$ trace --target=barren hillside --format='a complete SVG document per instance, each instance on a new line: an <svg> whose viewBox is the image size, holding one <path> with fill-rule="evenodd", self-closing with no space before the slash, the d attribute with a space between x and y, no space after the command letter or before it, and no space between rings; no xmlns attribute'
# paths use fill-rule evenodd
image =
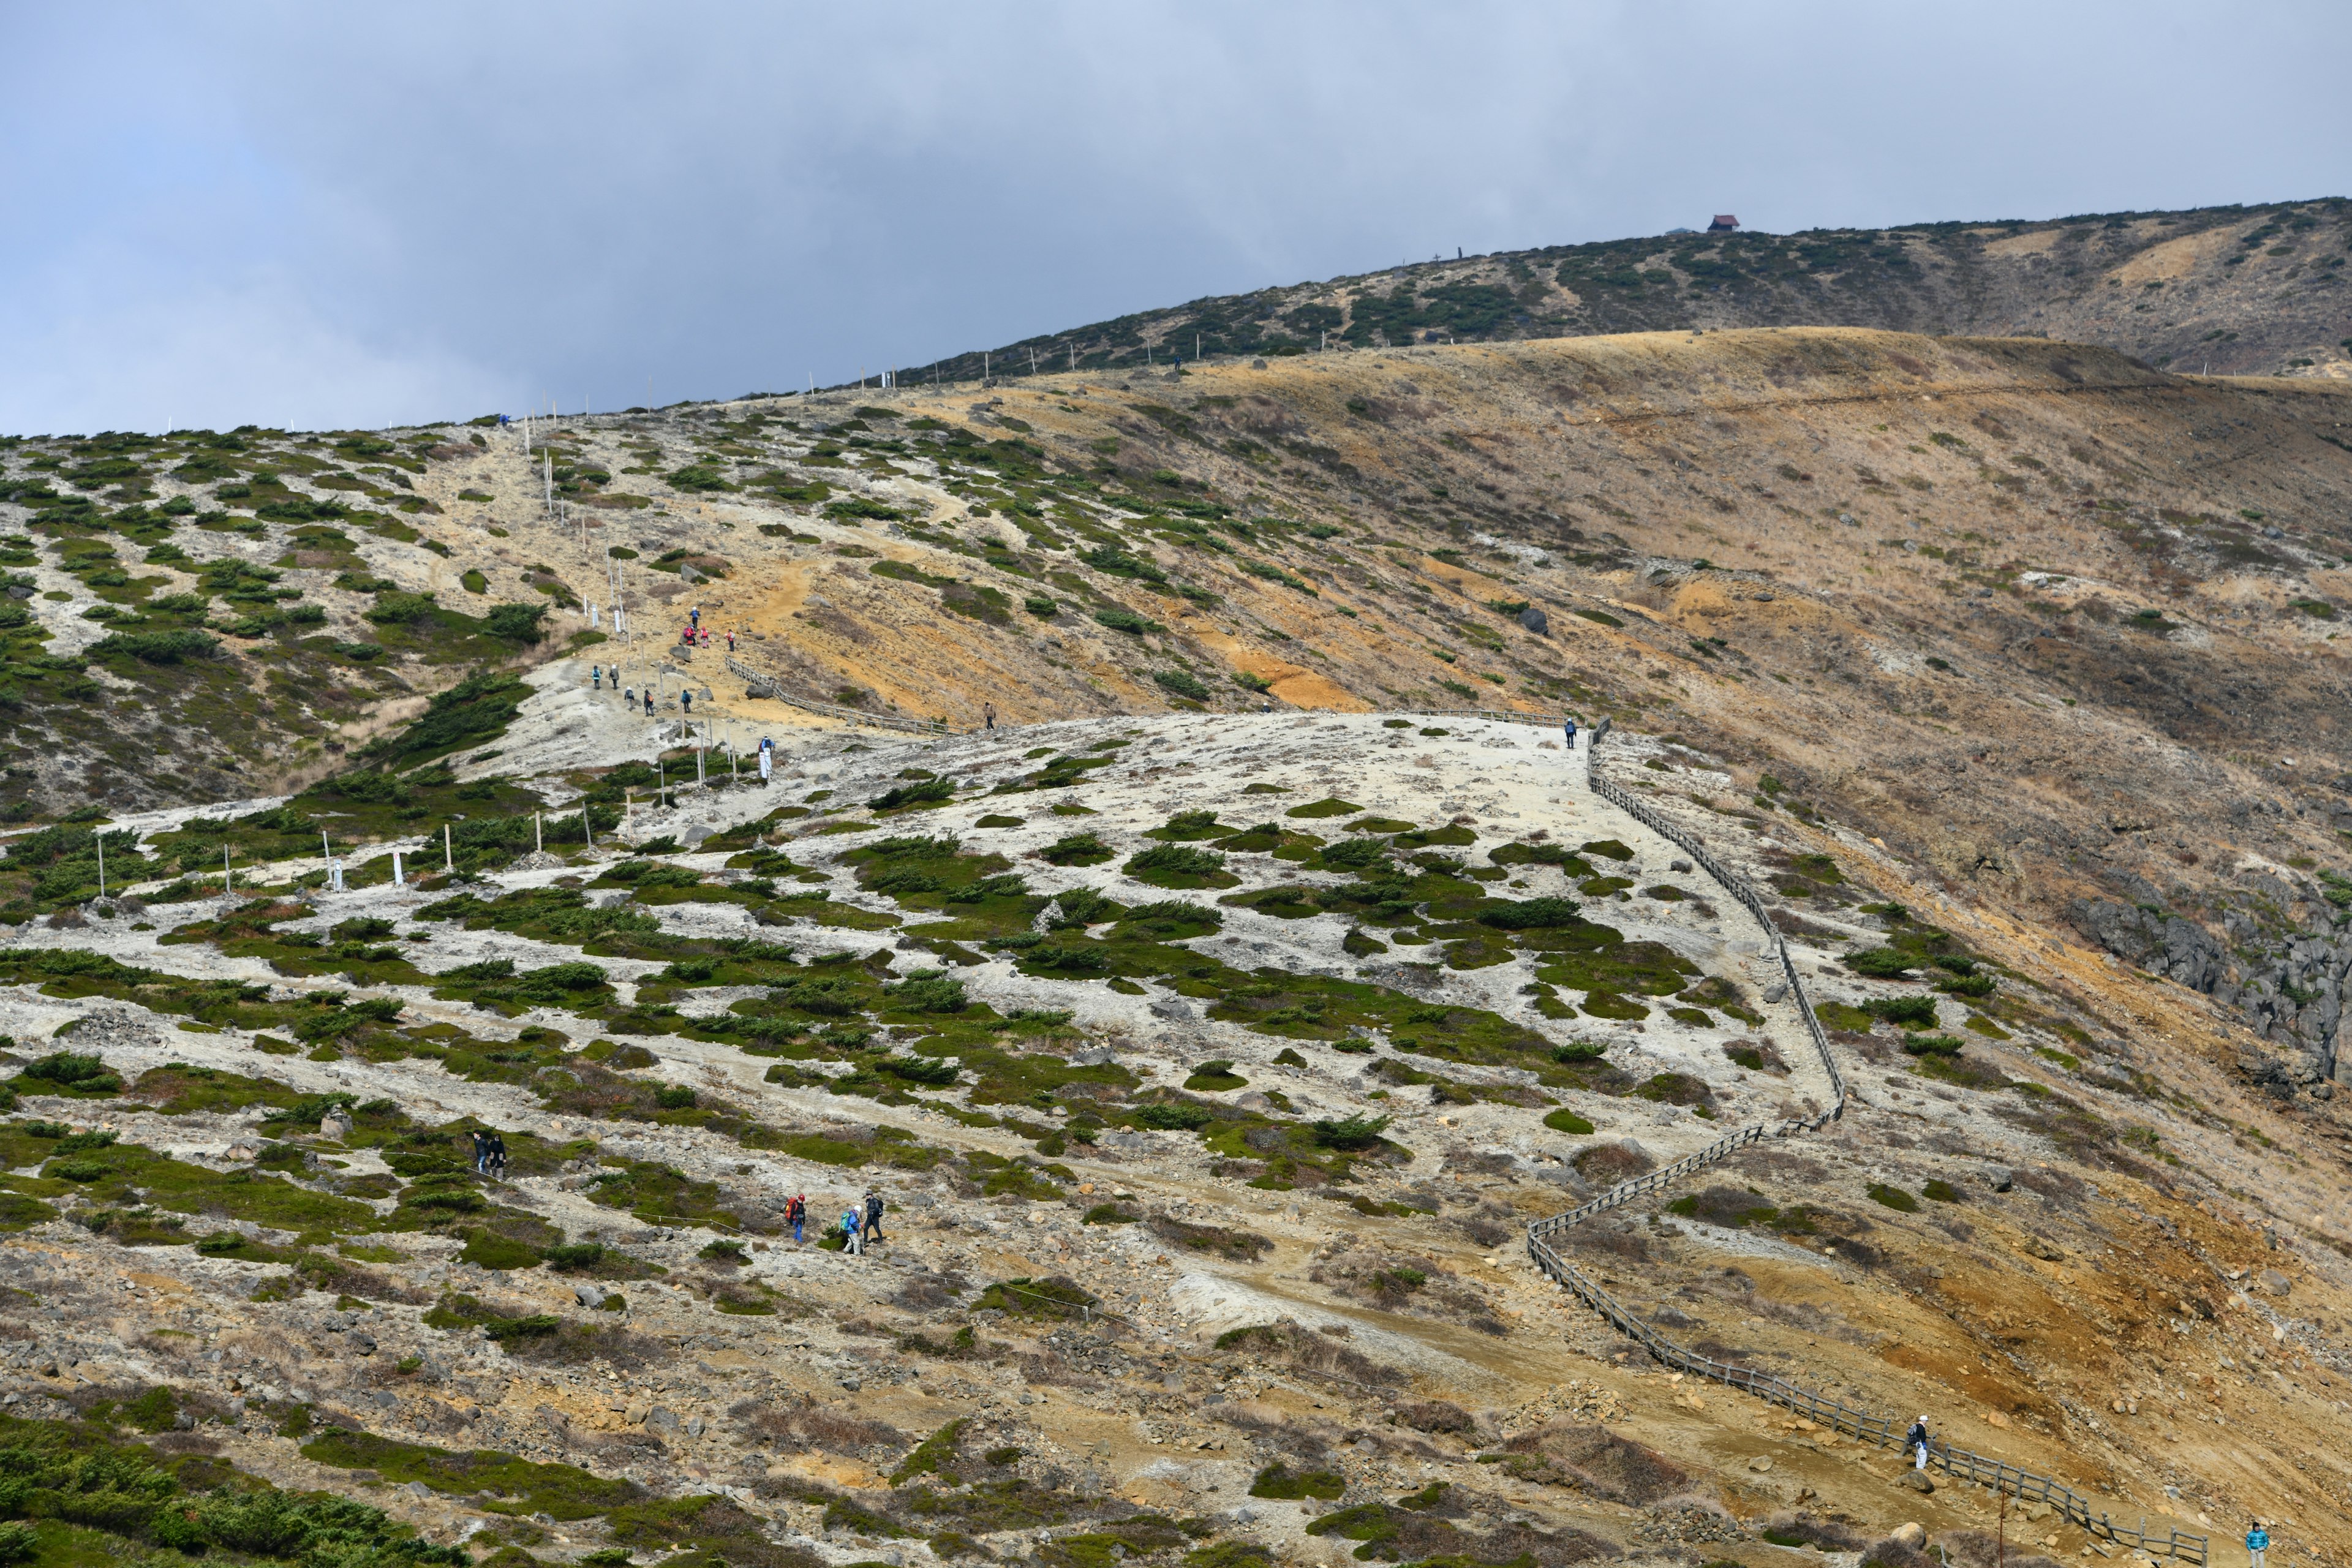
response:
<svg viewBox="0 0 2352 1568"><path fill-rule="evenodd" d="M1351 350L1209 365L396 431L24 437L0 448L5 793L0 1013L16 1100L1 1211L11 1465L129 1464L139 1507L26 1502L45 1563L198 1545L336 1562L819 1561L1523 1562L1772 1560L1795 1543L1919 1568L1909 1521L1958 1559L2116 1549L1945 1474L1928 1495L1899 1487L1896 1456L1663 1369L1526 1264L1523 1226L1748 1125L1811 1119L1836 1100L1772 946L1785 939L1853 1094L1843 1120L1759 1144L1568 1233L1562 1251L1662 1333L2063 1482L2118 1523L2227 1539L2260 1510L2292 1555L2344 1550L2345 1123L2337 1092L2352 808L2339 647L2352 503L2352 387L2320 378L2185 379L2098 347L1794 328ZM1612 721L1598 765L1765 893L1769 930L1656 831L1597 795L1550 717ZM888 1239L863 1258L813 1245L872 1183ZM475 1130L507 1140L507 1181L469 1170ZM366 1502L340 1525L309 1488Z"/></svg>

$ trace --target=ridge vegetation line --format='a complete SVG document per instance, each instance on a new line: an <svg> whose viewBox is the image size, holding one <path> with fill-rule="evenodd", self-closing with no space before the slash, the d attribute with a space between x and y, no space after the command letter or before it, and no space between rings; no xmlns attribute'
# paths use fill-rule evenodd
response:
<svg viewBox="0 0 2352 1568"><path fill-rule="evenodd" d="M1568 1261L1546 1240L1591 1217L1658 1192L1755 1142L1816 1131L1842 1116L1847 1097L1843 1079L1786 945L1757 893L1706 852L1698 838L1647 808L1601 773L1598 752L1610 726L1605 718L1595 729L1587 753L1586 780L1592 792L1691 855L1697 865L1757 919L1766 934L1833 1091L1832 1105L1811 1117L1750 1124L1667 1166L1624 1183L1570 1210L1528 1225L1528 1247L1537 1265L1663 1365L1743 1391L1883 1448L1903 1444L1896 1418L1869 1414L1811 1391L1776 1374L1700 1354L1664 1337ZM2168 1528L2161 1537L2148 1532L2145 1517L2137 1528L2117 1523L2062 1481L1995 1458L1930 1440L1928 1460L1951 1475L2026 1501L2046 1503L2093 1536L2154 1556L2167 1556L2203 1568L2210 1563L2210 1538Z"/></svg>

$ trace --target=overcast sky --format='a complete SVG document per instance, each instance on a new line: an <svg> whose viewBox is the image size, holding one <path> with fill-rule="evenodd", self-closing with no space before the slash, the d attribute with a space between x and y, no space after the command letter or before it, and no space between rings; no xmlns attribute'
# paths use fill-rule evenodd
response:
<svg viewBox="0 0 2352 1568"><path fill-rule="evenodd" d="M36 433L198 425L381 426L555 405L564 411L804 386L1163 304L1446 255L1655 233L1727 211L1764 230L2061 215L2346 195L2352 155L2352 5L2315 4L1464 4L706 5L54 5L0 0L0 431Z"/></svg>

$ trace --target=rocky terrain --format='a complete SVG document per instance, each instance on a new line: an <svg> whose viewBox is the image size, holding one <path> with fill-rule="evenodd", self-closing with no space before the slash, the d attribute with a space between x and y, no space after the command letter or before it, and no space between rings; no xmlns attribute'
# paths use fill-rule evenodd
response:
<svg viewBox="0 0 2352 1568"><path fill-rule="evenodd" d="M1659 1335L2063 1483L2118 1526L2228 1544L2259 1511L2288 1561L2334 1561L2345 1541L2345 981L2352 963L2352 784L2340 637L2352 543L2352 388L2326 375L2183 376L2147 343L1785 326L1567 336L1502 328L1406 346L1341 299L1327 353L1259 341L1177 373L1125 358L1013 378L389 431L103 433L0 441L0 1557L56 1564L215 1555L315 1564L933 1562L1769 1563L1795 1550L1898 1567L2119 1555L2117 1542L1946 1473L1915 1491L1895 1452L1665 1367L1530 1265L1525 1227L1754 1125L1777 1134L1549 1239ZM1904 237L1970 328L2031 332L2010 275L2188 256L2254 316L2257 268L2320 291L2331 206ZM860 1257L822 1241L875 1189L885 1237ZM1760 919L1651 823L1671 824L1763 898ZM1850 1094L1840 1103L1774 944L1784 942ZM503 1173L473 1168L476 1133L504 1139Z"/></svg>
<svg viewBox="0 0 2352 1568"><path fill-rule="evenodd" d="M0 1009L16 1058L4 1247L9 1442L128 1456L205 1540L234 1545L234 1498L329 1492L374 1508L383 1561L453 1546L526 1561L1742 1561L1804 1543L1908 1563L1922 1534L1958 1552L2093 1552L2082 1530L1952 1482L1914 1492L1901 1458L1662 1372L1527 1265L1521 1226L1748 1123L1806 1114L1832 1095L1760 926L1654 832L1594 795L1557 731L1504 721L1171 714L899 740L804 731L769 784L697 789L629 813L629 844L519 853L467 874L369 850L336 893L301 886L310 858L250 861L236 889L157 879L126 850L110 900L18 930ZM1942 895L1852 831L1696 805L1728 772L1686 744L1611 736L1604 762L1744 877L1840 889L1792 940L1853 1092L1843 1121L1754 1148L1649 1205L1567 1233L1568 1255L1681 1341L1879 1411L1928 1410L1943 1438L2060 1479L2116 1517L2218 1536L2252 1509L2329 1561L2351 1479L2326 1458L2347 1366L2334 1104L2279 1115L2235 1071L2214 1005ZM44 1553L173 1539L155 1511L64 1500L32 1508ZM885 1199L884 1239L855 1257L819 1237L870 1188ZM468 1169L475 1129L504 1138L504 1180ZM190 824L167 813L141 833L158 857Z"/></svg>

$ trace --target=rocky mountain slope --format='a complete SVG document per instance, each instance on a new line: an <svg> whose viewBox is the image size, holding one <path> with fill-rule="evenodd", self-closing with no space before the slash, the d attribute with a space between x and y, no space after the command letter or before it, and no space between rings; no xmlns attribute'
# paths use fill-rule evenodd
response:
<svg viewBox="0 0 2352 1568"><path fill-rule="evenodd" d="M2086 215L2049 221L1919 224L1874 230L1692 232L1482 255L1199 300L1039 336L899 373L908 382L1068 371L1128 371L1181 358L1295 354L1342 344L1354 348L1766 326L1850 326L1941 335L2032 336L2102 345L2175 371L2342 377L2352 374L2352 313L2344 270L2352 255L2352 203L2337 198L2171 212Z"/></svg>
<svg viewBox="0 0 2352 1568"><path fill-rule="evenodd" d="M1833 1101L1770 944L1789 942L1854 1098L1822 1131L1771 1140L1565 1235L1566 1254L1661 1331L2063 1481L2116 1520L2224 1539L2253 1510L2319 1562L2342 1550L2343 1190L2352 781L2339 638L2352 556L2352 387L2325 376L2189 377L2079 342L1790 326L1383 347L1341 300L1330 352L1018 378L383 432L103 434L0 442L0 1050L8 1058L0 1471L30 1478L0 1550L58 1564L196 1547L309 1563L1044 1561L1742 1562L1811 1544L1897 1567L2116 1546L1958 1483L1898 1490L1895 1457L1665 1372L1526 1264L1523 1226L1747 1125L1812 1117ZM1658 834L1594 793L1554 723L1612 721L1601 765L1764 892L1769 931ZM2242 232L2138 220L2048 234L2049 268ZM2304 204L2207 289L2318 258L2332 208ZM872 1184L889 1240L860 1258L814 1243ZM505 1181L469 1169L473 1132L508 1143ZM787 1241L780 1205L799 1192L817 1229Z"/></svg>
<svg viewBox="0 0 2352 1568"><path fill-rule="evenodd" d="M2337 650L2352 488L2352 399L2334 382L2185 380L2078 345L1843 331L1757 331L1346 353L1116 382L1061 376L998 389L692 406L537 428L21 441L7 453L12 648L0 702L20 820L95 798L131 807L293 787L359 761L410 767L479 749L530 713L528 774L618 743L650 763L655 732L598 695L606 666L674 722L693 692L727 742L814 721L760 691L961 725L1193 708L1563 707L1685 737L1733 763L1725 809L1830 814L2020 917L2087 931L2110 950L2230 1003L2266 1039L2294 1048L2288 1080L2332 1078L2346 968L2341 827L2352 827ZM96 890L95 840L69 823L11 856L19 916ZM318 801L288 831L387 828L440 809L426 798L375 813ZM738 651L675 642L695 607ZM607 642L618 603L633 635Z"/></svg>
<svg viewBox="0 0 2352 1568"><path fill-rule="evenodd" d="M1759 924L1658 836L1596 795L1554 730L1499 720L1169 714L903 740L804 728L767 787L728 782L630 806L597 849L468 844L469 873L444 874L416 836L398 884L379 846L324 891L272 804L215 829L162 813L121 853L113 898L22 929L1 957L0 1026L12 1037L0 1431L14 1472L116 1476L104 1498L52 1480L15 1504L40 1562L206 1544L318 1562L1106 1563L1769 1561L1794 1543L1895 1564L2109 1550L2070 1522L1952 1481L1914 1491L1902 1458L1662 1371L1527 1266L1520 1226L1750 1122L1801 1115L1832 1093ZM1850 829L1697 805L1731 770L1685 742L1612 735L1598 760L1781 904L1853 1095L1844 1121L1766 1144L1560 1242L1584 1268L1677 1338L2057 1478L2118 1519L2218 1539L2252 1510L2317 1562L2340 1551L2349 1477L2331 1458L2346 1375L2336 1108L2305 1099L2284 1116L2237 1073L2213 1005L1963 901ZM156 875L192 832L245 844L236 889ZM885 1198L884 1239L856 1257L818 1237L870 1188ZM593 784L544 788L545 829L599 809ZM503 1180L468 1168L478 1129L504 1139Z"/></svg>

